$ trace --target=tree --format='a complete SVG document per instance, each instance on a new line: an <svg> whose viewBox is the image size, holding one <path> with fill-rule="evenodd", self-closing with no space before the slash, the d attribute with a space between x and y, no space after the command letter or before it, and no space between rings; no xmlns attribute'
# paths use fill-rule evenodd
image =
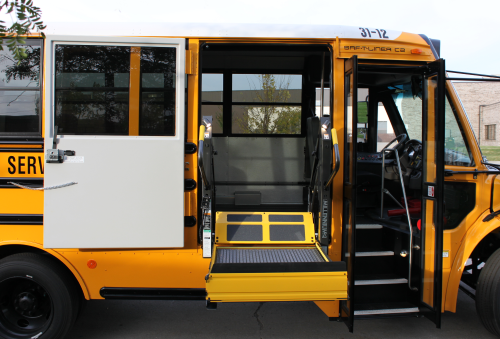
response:
<svg viewBox="0 0 500 339"><path fill-rule="evenodd" d="M21 47L25 42L25 36L34 30L40 33L44 37L42 30L46 28L41 19L41 9L33 5L33 0L0 0L0 13L5 9L7 14L15 13L15 20L10 27L6 26L4 21L0 20L0 50L4 50L2 44L4 39L7 39L7 46L14 58L19 64L23 58L24 59L28 57L28 54L25 47Z"/></svg>
<svg viewBox="0 0 500 339"><path fill-rule="evenodd" d="M250 106L245 107L245 110L241 116L236 116L235 122L238 128L241 133L257 134L300 134L301 118L301 108L296 106L286 105L291 96L289 89L290 83L290 78L286 76L277 76L273 74L262 74L257 76L259 81L258 87L252 90L254 96L253 101L262 103L262 105Z"/></svg>

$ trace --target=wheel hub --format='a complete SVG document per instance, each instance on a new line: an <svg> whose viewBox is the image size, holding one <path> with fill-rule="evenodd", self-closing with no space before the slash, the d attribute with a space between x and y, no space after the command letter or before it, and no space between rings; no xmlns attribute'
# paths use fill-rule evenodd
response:
<svg viewBox="0 0 500 339"><path fill-rule="evenodd" d="M22 314L25 315L26 313L30 315L35 310L37 306L36 300L37 298L32 293L28 292L21 292L14 301L14 306L16 310L17 311Z"/></svg>
<svg viewBox="0 0 500 339"><path fill-rule="evenodd" d="M43 288L33 280L22 277L13 277L0 282L0 338L6 333L20 335L20 336L32 333L36 333L46 326L50 321L51 309L51 301L49 296Z"/></svg>

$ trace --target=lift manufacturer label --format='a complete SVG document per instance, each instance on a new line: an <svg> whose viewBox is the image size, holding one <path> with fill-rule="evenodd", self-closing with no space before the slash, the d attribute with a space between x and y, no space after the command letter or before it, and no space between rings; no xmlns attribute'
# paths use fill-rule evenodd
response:
<svg viewBox="0 0 500 339"><path fill-rule="evenodd" d="M210 258L211 256L211 230L209 229L204 229L203 232L203 257L206 258Z"/></svg>

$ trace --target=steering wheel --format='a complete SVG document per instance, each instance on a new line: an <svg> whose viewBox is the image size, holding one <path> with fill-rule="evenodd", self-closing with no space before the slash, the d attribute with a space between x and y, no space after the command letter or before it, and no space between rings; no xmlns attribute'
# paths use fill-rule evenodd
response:
<svg viewBox="0 0 500 339"><path fill-rule="evenodd" d="M397 141L398 142L394 149L397 150L399 156L401 156L401 152L403 149L405 145L405 141L406 141L408 137L407 134L401 134L399 135L388 143L381 151L382 152L383 152L387 149L394 143Z"/></svg>
<svg viewBox="0 0 500 339"><path fill-rule="evenodd" d="M414 139L410 139L406 144L404 152L409 155L411 154L410 148L412 149L413 153L409 159L409 161L410 165L414 168L421 167L422 161L421 163L422 153L422 143L420 140Z"/></svg>

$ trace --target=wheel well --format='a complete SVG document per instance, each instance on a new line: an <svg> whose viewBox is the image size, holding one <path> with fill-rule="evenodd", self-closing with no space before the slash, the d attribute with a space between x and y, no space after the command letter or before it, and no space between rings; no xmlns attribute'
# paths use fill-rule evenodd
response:
<svg viewBox="0 0 500 339"><path fill-rule="evenodd" d="M19 253L34 253L39 254L51 260L63 269L71 280L77 287L80 294L81 300L85 299L83 291L78 281L71 270L63 263L57 258L45 251L35 247L22 245L5 245L0 247L0 260L8 256Z"/></svg>
<svg viewBox="0 0 500 339"><path fill-rule="evenodd" d="M496 250L500 248L500 228L497 228L490 233L481 240L474 249L471 254L470 257L465 264L464 269L461 280L472 288L476 289L477 285L478 278L482 268L488 259Z"/></svg>

